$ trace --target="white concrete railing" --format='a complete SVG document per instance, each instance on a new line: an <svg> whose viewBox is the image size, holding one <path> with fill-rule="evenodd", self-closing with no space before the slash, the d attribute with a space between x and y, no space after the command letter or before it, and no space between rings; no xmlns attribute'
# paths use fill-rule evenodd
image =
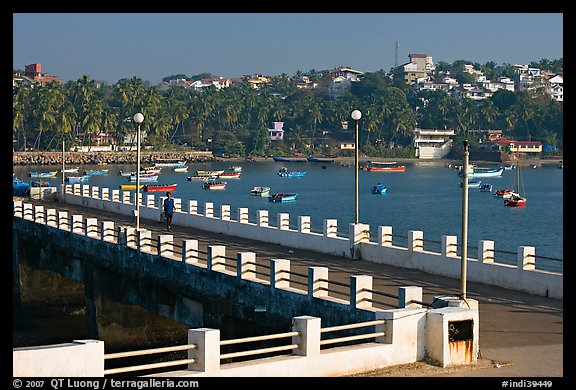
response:
<svg viewBox="0 0 576 390"><path fill-rule="evenodd" d="M392 245L392 226L379 226L377 242L370 242L369 237L370 226L366 224L348 224L348 238L337 236L337 219L324 219L323 234L310 232L310 216L299 216L298 230L289 229L289 213L278 213L277 227L269 225L267 210L257 210L257 223L249 223L247 219L248 209L239 207L236 220L228 216L229 206L223 205L225 218L214 217L214 204L206 201L204 214L198 213L198 204L196 200L188 200L188 213L181 209L181 199L175 198L177 205L172 224L213 232L329 254L424 271L430 273L459 279L461 271L460 258L456 252L457 236L442 236L441 253L426 250L421 246L425 236L422 231L409 231L407 248ZM520 246L517 253L517 265L513 265L494 262L494 241L480 240L478 244L480 259L468 258L468 267L467 280L559 299L563 299L563 275L559 273L534 269L535 247ZM120 201L120 190L112 190L112 198L108 189L99 190L84 184L65 185L64 202L117 213L124 215L134 215L134 203L127 200ZM149 193L140 208L141 218L159 220L163 196L156 197Z"/></svg>

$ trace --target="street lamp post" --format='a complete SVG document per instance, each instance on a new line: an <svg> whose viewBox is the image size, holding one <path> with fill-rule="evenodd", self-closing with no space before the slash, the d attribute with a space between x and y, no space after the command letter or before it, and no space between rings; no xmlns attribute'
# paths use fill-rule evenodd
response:
<svg viewBox="0 0 576 390"><path fill-rule="evenodd" d="M354 223L357 224L359 223L359 219L358 214L359 216L358 189L358 179L359 169L358 162L359 152L358 148L359 136L358 120L363 116L359 110L354 110L351 114L352 119L355 121L355 218Z"/></svg>
<svg viewBox="0 0 576 390"><path fill-rule="evenodd" d="M469 154L468 140L463 140L464 154L462 196L462 239L461 262L461 299L466 300L466 289L467 267L467 256L468 234L468 176Z"/></svg>
<svg viewBox="0 0 576 390"><path fill-rule="evenodd" d="M143 113L136 113L133 118L135 123L137 124L137 159L136 182L136 201L135 199L136 207L136 230L139 231L139 221L140 191L140 171L141 149L141 128L140 126L144 119Z"/></svg>

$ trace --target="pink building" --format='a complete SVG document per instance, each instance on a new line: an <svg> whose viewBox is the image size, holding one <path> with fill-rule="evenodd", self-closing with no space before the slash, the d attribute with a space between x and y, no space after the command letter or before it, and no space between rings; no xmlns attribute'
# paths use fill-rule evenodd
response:
<svg viewBox="0 0 576 390"><path fill-rule="evenodd" d="M273 122L273 127L272 129L268 129L268 139L271 141L283 140L284 131L283 128L284 122Z"/></svg>

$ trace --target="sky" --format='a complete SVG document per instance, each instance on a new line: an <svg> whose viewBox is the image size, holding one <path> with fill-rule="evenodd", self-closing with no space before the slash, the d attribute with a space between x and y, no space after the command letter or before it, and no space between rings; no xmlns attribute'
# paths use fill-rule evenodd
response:
<svg viewBox="0 0 576 390"><path fill-rule="evenodd" d="M78 79L85 75L96 81L104 81L111 85L123 78L138 77L153 84L161 82L164 77L177 74L192 76L205 72L228 78L256 74L272 76L284 73L292 77L296 71L325 70L344 65L363 72L387 71L409 61L408 55L414 53L431 55L434 63L467 60L482 64L490 60L500 64L525 64L545 58L551 60L563 58L563 13L511 13L13 13L13 69L23 69L27 64L40 63L45 74L58 76L65 81Z"/></svg>

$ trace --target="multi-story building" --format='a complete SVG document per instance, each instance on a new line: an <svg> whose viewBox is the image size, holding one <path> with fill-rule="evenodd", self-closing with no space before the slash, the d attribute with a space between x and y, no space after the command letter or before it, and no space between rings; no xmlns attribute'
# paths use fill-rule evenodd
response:
<svg viewBox="0 0 576 390"><path fill-rule="evenodd" d="M563 102L563 77L557 75L547 80L546 85L547 92L551 95L554 100L561 102Z"/></svg>
<svg viewBox="0 0 576 390"><path fill-rule="evenodd" d="M426 54L409 54L410 62L400 65L396 70L395 77L402 77L407 84L414 85L419 80L425 79L432 74L435 69L433 62L432 57Z"/></svg>
<svg viewBox="0 0 576 390"><path fill-rule="evenodd" d="M37 63L25 65L24 75L13 76L13 87L21 83L27 84L32 86L37 85L44 85L50 82L54 81L59 82L63 82L59 77L52 75L48 75L42 71L41 64Z"/></svg>
<svg viewBox="0 0 576 390"><path fill-rule="evenodd" d="M332 78L332 82L329 88L329 93L331 98L335 99L343 95L347 91L349 90L353 82L356 82L360 81L360 78L364 73L360 71L354 70L348 67L341 67L331 70L329 73Z"/></svg>

